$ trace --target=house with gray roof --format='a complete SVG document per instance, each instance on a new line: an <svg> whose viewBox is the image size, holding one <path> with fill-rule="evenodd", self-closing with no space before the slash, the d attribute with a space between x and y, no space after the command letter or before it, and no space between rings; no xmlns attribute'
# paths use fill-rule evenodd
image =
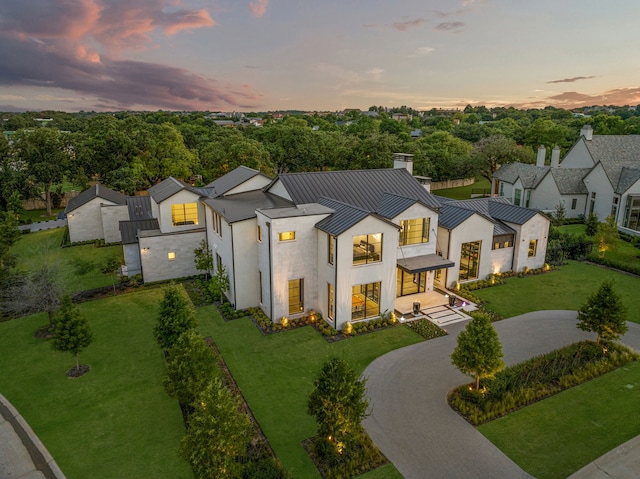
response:
<svg viewBox="0 0 640 479"><path fill-rule="evenodd" d="M515 204L521 204L552 213L560 204L564 205L566 217L572 217L596 215L600 221L612 214L620 230L635 235L640 234L640 135L595 135L590 125L585 125L581 131L581 136L560 162L557 147L553 151L549 167L544 164L544 147L540 148L536 165L525 165L520 163L506 164L499 168L494 175L494 193L508 198Z"/></svg>

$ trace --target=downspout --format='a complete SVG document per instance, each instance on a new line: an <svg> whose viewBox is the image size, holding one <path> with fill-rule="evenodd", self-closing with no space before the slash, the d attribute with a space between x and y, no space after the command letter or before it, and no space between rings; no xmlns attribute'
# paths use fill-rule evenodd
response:
<svg viewBox="0 0 640 479"><path fill-rule="evenodd" d="M230 231L232 259L233 282L234 301L233 306L235 310L237 303L237 299L236 276L235 264L234 241L233 228L232 224L229 224Z"/></svg>
<svg viewBox="0 0 640 479"><path fill-rule="evenodd" d="M333 314L333 328L337 329L336 324L337 326L337 306L336 302L337 288L337 281L338 273L337 271L339 262L338 261L339 256L338 255L338 243L337 236L334 236L334 277L333 300L334 309Z"/></svg>
<svg viewBox="0 0 640 479"><path fill-rule="evenodd" d="M273 306L274 300L273 295L272 260L272 252L271 229L271 222L264 222L267 228L268 236L267 234L268 242L268 264L269 270L268 274L269 280L269 301L270 303L269 308L270 312L269 316L273 324Z"/></svg>
<svg viewBox="0 0 640 479"><path fill-rule="evenodd" d="M452 229L449 230L448 239L447 258L450 262L451 259L450 257L451 249L451 243ZM445 275L446 273L446 282L449 282L448 281L448 269L450 268L446 268ZM445 282L445 288L447 288L447 286Z"/></svg>

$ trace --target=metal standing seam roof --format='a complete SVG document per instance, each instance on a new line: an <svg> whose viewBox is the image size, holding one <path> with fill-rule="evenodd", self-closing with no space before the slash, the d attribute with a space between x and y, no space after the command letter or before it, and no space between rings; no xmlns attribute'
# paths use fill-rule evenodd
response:
<svg viewBox="0 0 640 479"><path fill-rule="evenodd" d="M489 215L495 219L504 222L516 224L524 224L540 212L537 210L500 202L492 201L490 198L488 202L489 208Z"/></svg>
<svg viewBox="0 0 640 479"><path fill-rule="evenodd" d="M629 168L636 169L640 168L640 135L593 135L592 140L582 139L595 163L600 162L614 190L619 186L623 168Z"/></svg>
<svg viewBox="0 0 640 479"><path fill-rule="evenodd" d="M133 221L134 220L140 220L153 219L151 207L151 200L149 196L130 196L126 198L126 202L128 207L129 219Z"/></svg>
<svg viewBox="0 0 640 479"><path fill-rule="evenodd" d="M153 186L148 190L149 194L154 200L158 204L182 190L185 189L194 193L200 196L206 196L206 194L187 184L172 177L170 177Z"/></svg>
<svg viewBox="0 0 640 479"><path fill-rule="evenodd" d="M280 180L295 204L305 204L317 202L320 197L326 197L373 212L377 211L386 192L420 201L428 207L436 211L440 208L440 204L435 197L431 194L404 168L390 169L352 170L280 174L274 182Z"/></svg>
<svg viewBox="0 0 640 479"><path fill-rule="evenodd" d="M224 175L205 186L211 190L208 196L215 197L222 196L234 188L240 185L246 181L260 174L266 178L270 178L257 170L249 168L245 166L239 166L239 167Z"/></svg>
<svg viewBox="0 0 640 479"><path fill-rule="evenodd" d="M138 231L153 230L159 229L159 225L157 219L143 219L145 220L121 221L119 223L119 227L121 234L122 244L131 244L138 243Z"/></svg>
<svg viewBox="0 0 640 479"><path fill-rule="evenodd" d="M318 200L318 203L334 210L334 213L323 219L316 224L316 228L336 237L365 218L372 214L369 211L327 198L323 197Z"/></svg>
<svg viewBox="0 0 640 479"><path fill-rule="evenodd" d="M397 260L397 267L411 274L427 271L431 271L455 266L455 262L445 259L437 254L427 254L429 255L424 255L407 258L402 258Z"/></svg>
<svg viewBox="0 0 640 479"><path fill-rule="evenodd" d="M126 204L126 196L121 193L112 190L101 184L96 184L80 193L69 201L65 210L65 214L69 213L96 198L101 198L119 205L123 205Z"/></svg>
<svg viewBox="0 0 640 479"><path fill-rule="evenodd" d="M469 209L462 208L452 205L444 204L440 211L438 219L438 226L451 230L461 224L474 214L476 213Z"/></svg>
<svg viewBox="0 0 640 479"><path fill-rule="evenodd" d="M246 192L214 198L209 198L202 200L203 203L218 213L229 223L233 223L255 217L257 209L262 209L281 208L294 206L293 203L280 197L261 190L255 190Z"/></svg>
<svg viewBox="0 0 640 479"><path fill-rule="evenodd" d="M386 218L393 218L420 200L397 195L392 193L385 193L382 198L379 206L376 212L377 213Z"/></svg>

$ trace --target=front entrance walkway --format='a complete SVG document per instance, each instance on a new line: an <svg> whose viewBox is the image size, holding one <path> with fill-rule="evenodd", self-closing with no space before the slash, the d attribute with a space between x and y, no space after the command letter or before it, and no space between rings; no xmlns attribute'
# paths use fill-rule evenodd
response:
<svg viewBox="0 0 640 479"><path fill-rule="evenodd" d="M448 294L432 291L405 296L396 298L394 307L395 307L396 314L401 321L409 321L415 319L426 318L440 326L451 324L456 322L471 319L465 312L475 309L475 305L456 297L455 305L450 308L450 298ZM414 315L414 303L419 303L417 306L420 312Z"/></svg>

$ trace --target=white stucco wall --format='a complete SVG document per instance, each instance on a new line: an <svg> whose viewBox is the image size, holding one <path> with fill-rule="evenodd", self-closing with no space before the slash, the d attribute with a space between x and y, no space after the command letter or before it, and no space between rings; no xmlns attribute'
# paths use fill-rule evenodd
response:
<svg viewBox="0 0 640 479"><path fill-rule="evenodd" d="M510 223L504 223L517 231L514 243L514 250L513 271L520 272L526 267L533 269L544 267L550 222L543 214L537 214L523 225L518 225ZM537 251L534 257L528 257L529 244L531 240L538 240Z"/></svg>
<svg viewBox="0 0 640 479"><path fill-rule="evenodd" d="M179 232L202 228L205 226L204 221L204 206L200 201L200 196L192 192L185 189L178 192L160 203L157 207L157 217L160 229L164 233L168 233ZM184 204L186 203L196 203L198 208L198 225L193 225L172 226L172 204ZM152 200L152 211L154 202Z"/></svg>
<svg viewBox="0 0 640 479"><path fill-rule="evenodd" d="M563 199L553 178L551 172L548 172L536 188L537 189L531 191L529 207L532 208L551 212L555 211L556 207ZM569 202L569 207L572 205ZM567 206L565 203L565 209Z"/></svg>
<svg viewBox="0 0 640 479"><path fill-rule="evenodd" d="M225 195L230 195L250 191L258 190L268 185L271 181L270 179L261 175L257 175L225 193Z"/></svg>
<svg viewBox="0 0 640 479"><path fill-rule="evenodd" d="M208 244L213 256L214 270L214 274L217 270L217 266L216 255L220 256L221 261L228 275L230 288L227 294L227 298L232 304L236 304L234 284L236 283L233 270L233 250L231 234L231 229L228 223L223 218L221 221L221 236L212 229L214 224L212 211L209 207L205 207L206 228Z"/></svg>
<svg viewBox="0 0 640 479"><path fill-rule="evenodd" d="M478 274L478 278L469 281L485 279L488 275L492 273L492 256L491 252L493 236L493 223L484 218L478 214L474 214L457 227L450 231L450 248L448 256L450 260L455 262L455 266L448 269L447 283L447 287L452 288L459 277L461 248L462 244L472 242L481 241Z"/></svg>
<svg viewBox="0 0 640 479"><path fill-rule="evenodd" d="M391 220L398 225L403 220L422 218L430 218L429 229L429 242L411 245L399 246L397 250L397 259L407 258L435 253L437 238L438 213L420 204L416 203Z"/></svg>
<svg viewBox="0 0 640 479"><path fill-rule="evenodd" d="M512 246L507 248L491 249L491 273L502 273L512 271L513 259L514 247Z"/></svg>
<svg viewBox="0 0 640 479"><path fill-rule="evenodd" d="M271 296L272 280L273 282L271 263L270 250L272 239L270 232L270 227L266 223L270 223L270 219L260 212L257 212L256 223L261 227L262 235L262 240L257 243L257 271L261 272L262 282L260 286L262 293L262 301L258 303L263 312L269 317L273 318L271 310L272 305Z"/></svg>
<svg viewBox="0 0 640 479"><path fill-rule="evenodd" d="M257 265L258 263L257 257L258 251L256 224L256 219L252 218L241 222L232 223L230 226L230 236L233 240L232 246L233 260L233 267L227 270L234 272L229 281L233 278L233 293L235 300L235 305L237 309L244 309L259 305L259 278Z"/></svg>
<svg viewBox="0 0 640 479"><path fill-rule="evenodd" d="M129 214L127 205L102 205L101 210L101 219L103 230L103 236L106 243L112 243L121 242L121 235L119 227L119 222L129 220Z"/></svg>
<svg viewBox="0 0 640 479"><path fill-rule="evenodd" d="M284 187L281 181L279 179L269 188L268 192L281 197L288 200L292 200L289 194L285 188Z"/></svg>
<svg viewBox="0 0 640 479"><path fill-rule="evenodd" d="M590 209L592 191L596 193L594 213L598 218L599 221L603 221L610 215L613 202L614 191L609 180L600 163L599 163L586 175L584 180L587 187L588 193L586 200L585 211L585 217L589 215Z"/></svg>
<svg viewBox="0 0 640 479"><path fill-rule="evenodd" d="M198 274L195 264L195 256L194 251L206 235L204 229L177 234L160 234L149 231L141 231L139 235L139 243L141 251L141 265L145 283L192 276ZM174 252L177 257L173 260L168 259L169 252Z"/></svg>
<svg viewBox="0 0 640 479"><path fill-rule="evenodd" d="M584 138L580 138L567 153L560 164L560 167L565 168L590 168L595 165L588 150Z"/></svg>
<svg viewBox="0 0 640 479"><path fill-rule="evenodd" d="M67 221L69 229L70 243L100 239L104 239L104 234L102 222L101 204L110 205L116 204L99 197L93 199L71 212L67 216Z"/></svg>
<svg viewBox="0 0 640 479"><path fill-rule="evenodd" d="M335 327L335 314L333 319L329 320L328 288L328 284L334 285L334 294L335 296L336 278L336 265L335 248L334 251L334 259L333 264L329 264L328 251L328 242L329 235L322 231L316 229L318 240L317 256L318 286L318 304L315 310L320 313L324 319L329 321L331 325ZM334 242L337 246L337 241Z"/></svg>

